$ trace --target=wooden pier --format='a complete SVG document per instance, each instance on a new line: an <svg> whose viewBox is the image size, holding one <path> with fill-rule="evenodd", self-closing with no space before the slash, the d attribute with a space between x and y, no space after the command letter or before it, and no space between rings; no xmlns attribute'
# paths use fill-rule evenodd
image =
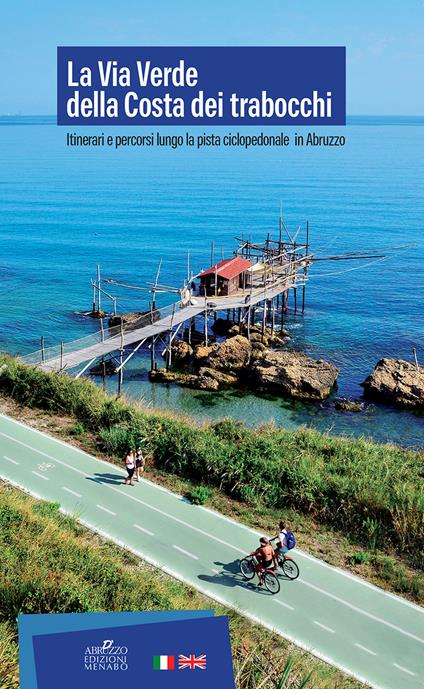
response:
<svg viewBox="0 0 424 689"><path fill-rule="evenodd" d="M46 348L44 335L41 339L41 349L22 358L26 363L35 365L46 371L60 373L81 367L76 376L80 376L98 360L113 354L118 358L116 368L121 383L124 366L144 344L150 349L152 369L156 367L156 351L160 345L166 355L167 367L171 365L171 346L173 340L186 322L190 333L197 317L203 319L204 342L208 343L210 318L216 319L218 312L232 313L238 322L246 325L247 336L259 312L264 329L270 319L273 328L277 307L280 311L280 322L284 320L290 289L293 293L293 311L298 312L297 290L301 290L302 296L299 308L303 314L305 306L305 291L308 269L314 259L309 250L309 224L306 224L306 242L296 243L301 228L292 236L286 228L280 215L278 239L273 239L269 233L264 242L259 244L241 235L232 257L214 263L214 250L212 241L211 267L202 273L193 275L190 270L190 260L188 256L187 278L182 287L170 287L159 282L162 259L159 264L155 280L147 286L123 285L109 278L102 278L99 266L96 279L92 281L93 297L92 315L100 318L101 330L94 334L71 342L62 342L59 346ZM151 293L150 309L133 322L107 328L103 324L102 300L110 299L113 304L113 314L117 315L117 297L110 293L114 285ZM164 308L157 308L156 295L164 292L179 294L179 300Z"/></svg>
<svg viewBox="0 0 424 689"><path fill-rule="evenodd" d="M290 235L280 215L278 238L274 239L269 233L263 243L256 243L243 235L237 239L237 247L230 258L214 263L214 245L212 241L211 266L206 270L194 275L190 269L190 256L187 262L187 278L181 288L160 284L161 258L154 281L144 286L124 285L110 278L102 278L99 266L96 279L92 281L93 301L92 315L99 318L101 329L92 335L53 347L45 348L45 338L41 337L41 348L32 354L22 357L22 361L54 373L70 372L80 366L75 377L81 376L98 360L104 365L105 357L113 356L118 380L118 395L121 390L124 368L133 355L144 346L149 347L152 371L157 367L156 354L159 350L165 357L167 369L171 366L172 343L178 333L183 332L186 323L189 341L197 319L202 321L203 342L208 345L210 318L215 320L220 313L242 325L246 336L250 338L250 328L260 322L263 334L266 328L273 330L278 326L282 329L291 298L291 313L303 315L305 310L305 292L309 270L314 261L381 258L375 251L353 252L344 255L316 258L310 251L309 224ZM110 292L115 287L144 291L151 295L149 309L130 322L105 328L103 322L102 297L110 299L113 304L113 313L117 318L117 297ZM159 293L178 294L178 300L166 307L158 308L156 298ZM303 242L298 241L300 233L304 238Z"/></svg>

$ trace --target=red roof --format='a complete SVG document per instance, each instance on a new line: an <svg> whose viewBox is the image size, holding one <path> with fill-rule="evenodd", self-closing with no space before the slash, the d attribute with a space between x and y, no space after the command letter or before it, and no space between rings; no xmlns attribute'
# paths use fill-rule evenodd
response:
<svg viewBox="0 0 424 689"><path fill-rule="evenodd" d="M226 259L221 261L200 274L199 277L205 277L205 276L217 273L217 275L225 279L231 279L241 274L253 265L249 260L237 256L230 259Z"/></svg>

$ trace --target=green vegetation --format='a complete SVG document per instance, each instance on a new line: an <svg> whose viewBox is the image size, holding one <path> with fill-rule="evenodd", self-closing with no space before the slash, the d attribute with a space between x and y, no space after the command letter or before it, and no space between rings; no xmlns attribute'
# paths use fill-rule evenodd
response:
<svg viewBox="0 0 424 689"><path fill-rule="evenodd" d="M0 377L0 391L23 405L71 416L96 438L99 448L119 458L142 439L145 450L160 470L216 488L228 495L249 504L261 504L266 508L284 508L313 516L316 520L352 535L362 544L372 550L389 545L413 558L416 566L424 566L424 492L422 488L424 465L422 453L404 450L396 446L375 444L363 439L356 440L331 437L308 429L292 431L267 426L254 431L231 419L199 427L187 420L161 412L147 411L122 399L116 400L107 396L90 381L41 372L5 355L0 357L0 365L7 364Z"/></svg>
<svg viewBox="0 0 424 689"><path fill-rule="evenodd" d="M193 504L198 505L203 505L208 501L211 496L212 492L209 488L202 486L197 486L187 493L187 497Z"/></svg>
<svg viewBox="0 0 424 689"><path fill-rule="evenodd" d="M69 433L73 436L77 437L83 435L85 431L84 425L80 422L76 422L69 430Z"/></svg>
<svg viewBox="0 0 424 689"><path fill-rule="evenodd" d="M158 571L117 546L103 541L80 525L75 520L60 513L56 503L39 502L15 489L0 485L0 686L4 689L19 689L17 663L16 618L18 613L33 613L182 609L203 609L211 606L211 602L189 587ZM289 643L247 620L234 612L215 606L217 614L228 614L232 641L237 689L299 689L303 687L314 689L354 689L359 687L358 683L303 652L295 651Z"/></svg>

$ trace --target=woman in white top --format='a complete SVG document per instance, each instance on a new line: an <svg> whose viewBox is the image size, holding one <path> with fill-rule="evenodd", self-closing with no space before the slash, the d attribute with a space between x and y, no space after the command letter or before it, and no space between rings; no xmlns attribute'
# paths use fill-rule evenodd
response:
<svg viewBox="0 0 424 689"><path fill-rule="evenodd" d="M126 468L128 475L124 480L124 484L128 484L129 481L130 485L135 486L133 478L135 469L135 456L133 451L128 451L124 461L125 461Z"/></svg>
<svg viewBox="0 0 424 689"><path fill-rule="evenodd" d="M145 462L145 460L142 453L141 447L138 447L136 453L135 469L136 479L139 482L141 478L141 473L144 472Z"/></svg>
<svg viewBox="0 0 424 689"><path fill-rule="evenodd" d="M287 531L285 522L281 521L279 524L279 529L280 529L279 533L277 537L277 547L280 553L284 554L288 552L287 541L286 539Z"/></svg>

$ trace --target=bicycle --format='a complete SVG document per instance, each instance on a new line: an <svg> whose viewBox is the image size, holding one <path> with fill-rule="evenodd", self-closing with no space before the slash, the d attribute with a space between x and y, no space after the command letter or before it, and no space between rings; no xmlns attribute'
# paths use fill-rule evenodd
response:
<svg viewBox="0 0 424 689"><path fill-rule="evenodd" d="M291 556L286 553L281 553L276 547L275 552L277 558L278 566L283 572L286 577L291 580L295 580L299 577L300 571L298 566ZM270 540L271 543L277 539L277 537Z"/></svg>
<svg viewBox="0 0 424 689"><path fill-rule="evenodd" d="M263 583L267 590L272 594L277 594L280 590L280 582L274 570L268 568L259 573L257 573L256 568L258 562L255 556L250 555L240 560L239 567L242 576L248 581L252 580L256 574L258 574L258 578L263 581Z"/></svg>
<svg viewBox="0 0 424 689"><path fill-rule="evenodd" d="M279 568L281 569L286 577L292 581L298 578L300 573L299 568L297 564L292 557L286 554L281 554L277 552L277 559Z"/></svg>

